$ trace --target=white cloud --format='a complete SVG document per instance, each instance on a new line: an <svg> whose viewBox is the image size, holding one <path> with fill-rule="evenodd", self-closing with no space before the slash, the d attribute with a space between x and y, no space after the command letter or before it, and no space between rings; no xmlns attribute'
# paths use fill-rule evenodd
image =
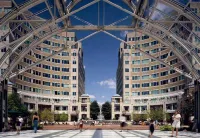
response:
<svg viewBox="0 0 200 138"><path fill-rule="evenodd" d="M129 31L125 30L127 31L121 31L120 34L121 37L124 38L126 37L127 33L129 33Z"/></svg>
<svg viewBox="0 0 200 138"><path fill-rule="evenodd" d="M101 86L108 86L108 88L112 89L116 89L116 83L115 79L108 79L106 80L102 80L104 81L96 82Z"/></svg>
<svg viewBox="0 0 200 138"><path fill-rule="evenodd" d="M105 98L105 96L101 96L101 98Z"/></svg>
<svg viewBox="0 0 200 138"><path fill-rule="evenodd" d="M93 99L97 98L93 95L90 95L88 96L92 99Z"/></svg>
<svg viewBox="0 0 200 138"><path fill-rule="evenodd" d="M84 70L86 67L87 66L84 66Z"/></svg>

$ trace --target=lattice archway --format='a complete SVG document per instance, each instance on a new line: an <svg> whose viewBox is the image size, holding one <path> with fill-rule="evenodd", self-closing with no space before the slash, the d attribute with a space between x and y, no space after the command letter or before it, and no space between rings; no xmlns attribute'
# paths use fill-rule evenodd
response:
<svg viewBox="0 0 200 138"><path fill-rule="evenodd" d="M72 30L90 30L97 31L75 42L76 43L88 38L99 32L103 32L127 44L130 44L108 32L111 30L132 30L141 32L148 35L157 40L164 45L169 47L183 63L188 68L188 72L179 69L160 59L133 46L132 47L153 59L156 60L172 69L173 69L191 79L199 79L199 75L196 68L198 68L200 64L200 58L198 54L195 50L200 48L199 43L194 43L194 38L200 40L198 34L194 31L193 27L200 27L200 19L189 7L192 2L191 0L185 3L181 3L174 0L155 0L151 2L147 0L138 0L137 2L133 0L121 0L130 8L127 9L121 6L112 0L102 0L105 3L107 3L127 13L132 16L133 22L128 25L115 25L118 23L126 19L122 19L109 25L94 25L84 20L77 17L77 19L85 23L87 25L73 25L70 21L70 16L94 4L101 2L100 0L92 0L79 8L74 7L84 0L31 0L20 5L16 1L18 0L12 0L15 7L0 20L0 28L7 24L11 25L16 24L14 28L8 28L11 30L2 37L0 41L3 42L3 39L9 35L12 35L12 41L8 44L3 45L9 48L0 60L0 68L4 65L7 60L11 58L11 59L8 67L0 79L11 78L50 58L68 48L67 44L55 53L24 67L16 72L13 72L13 70L26 54L45 40L63 31ZM14 30L24 24L28 25L30 29L19 37L13 34ZM46 21L38 16L44 12L48 12L50 18ZM31 11L35 7L40 6L43 5L43 9L33 13ZM156 18L156 15L160 15L160 19ZM28 40L29 44L24 45ZM21 51L18 47L22 47ZM167 12L164 10L168 8Z"/></svg>

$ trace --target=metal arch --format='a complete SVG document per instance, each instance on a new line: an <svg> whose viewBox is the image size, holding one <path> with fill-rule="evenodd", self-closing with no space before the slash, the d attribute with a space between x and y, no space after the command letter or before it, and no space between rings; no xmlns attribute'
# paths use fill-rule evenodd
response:
<svg viewBox="0 0 200 138"><path fill-rule="evenodd" d="M185 43L183 43L179 40L178 39L180 39L180 37L177 39L175 35L174 37L175 34L172 33L168 30L167 30L160 26L158 26L139 16L134 13L129 11L114 3L108 0L104 0L104 1L113 6L131 15L135 17L146 24L147 25L155 28L156 29L160 30L167 35L170 36L185 49L189 52L187 53L189 53L195 56L195 59L200 66L200 58L197 53L194 53L196 52L190 50ZM194 47L194 46L192 43L191 45Z"/></svg>
<svg viewBox="0 0 200 138"><path fill-rule="evenodd" d="M63 16L55 20L56 21L51 20L47 22L46 22L41 25L36 29L31 32L27 33L27 34L20 38L15 41L14 41L7 45L8 46L9 46L18 42L20 43L16 45L10 50L6 51L6 52L2 57L0 60L0 68L14 51L15 52L16 49L24 42L25 42L24 40L33 36L33 34L34 34L38 33L46 28L53 26L57 23L59 23L61 21L65 20L65 18L66 18L90 6L93 4L97 3L97 2L101 0L94 0L94 1L87 4L78 9L71 12L66 15ZM23 42L20 42L21 41Z"/></svg>
<svg viewBox="0 0 200 138"><path fill-rule="evenodd" d="M46 40L54 35L62 32L66 30L66 28L56 28L55 30L51 30L53 31L48 33L47 34L38 40L39 39L37 39L31 43L28 47L24 48L23 51L21 51L20 55L11 62L13 63L10 63L10 65L2 75L2 78L6 78L17 65L17 63L18 65L21 61L30 51L31 50L36 46L40 44L45 40Z"/></svg>
<svg viewBox="0 0 200 138"><path fill-rule="evenodd" d="M198 26L200 26L200 18L188 8L182 5L178 2L177 2L174 0L161 0L162 2L166 4L171 6L172 8L173 6L173 9L177 10L179 13L190 19L195 21Z"/></svg>
<svg viewBox="0 0 200 138"><path fill-rule="evenodd" d="M19 74L20 74L37 65L44 61L49 59L58 54L60 54L60 53L68 48L68 46L65 47L59 50L53 54L50 55L46 57L45 58L38 61L28 66L27 66L20 70L11 74L6 73L8 74L6 74L7 76L7 77L12 78L18 75ZM97 32L92 33L89 35L88 35L85 37L73 43L72 45L74 45L94 35L100 32L101 31L95 31ZM38 42L34 44L33 43L33 47L37 45L39 45L37 44L43 42L41 41L39 42ZM53 35L49 35L44 38L42 39L46 39L46 37L50 37ZM4 74L3 78L6 78L6 76ZM57 33L59 33L58 31ZM22 57L23 59L23 56Z"/></svg>
<svg viewBox="0 0 200 138"><path fill-rule="evenodd" d="M4 16L0 21L0 28L4 25L8 23L9 21L10 20L15 18L22 13L27 10L45 1L46 0L31 0L29 1L20 7L18 8L16 8Z"/></svg>

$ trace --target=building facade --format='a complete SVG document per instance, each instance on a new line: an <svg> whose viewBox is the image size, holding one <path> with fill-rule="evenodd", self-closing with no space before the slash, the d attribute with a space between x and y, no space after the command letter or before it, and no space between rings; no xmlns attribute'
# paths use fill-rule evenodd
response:
<svg viewBox="0 0 200 138"><path fill-rule="evenodd" d="M19 75L11 80L11 81L17 85L18 89L18 94L19 92L24 103L30 111L41 111L45 108L49 109L56 114L65 113L69 115L69 120L77 120L77 118L89 118L89 104L84 105L80 102L82 98L80 99L81 95L85 93L85 72L83 64L83 52L82 48L81 43L74 44L76 39L74 32L63 32L52 37L52 38L45 41L33 50L26 56L24 58L21 63L17 66L16 70L21 69L28 64L32 64L37 60L47 56L59 50L67 44L69 47L68 49L48 60L44 61L31 69ZM21 30L23 31L23 27Z"/></svg>
<svg viewBox="0 0 200 138"><path fill-rule="evenodd" d="M7 119L7 99L8 85L8 81L6 80L0 82L0 133L4 128L5 130ZM0 39L2 39L2 41L0 41L0 59L6 51L7 50L7 46L6 46L9 42L9 35L5 36L9 31L9 24L6 25L0 28ZM0 19L7 13L11 10L12 5L11 0L1 0L0 5ZM9 63L9 58L2 66L0 70L0 75L4 72L7 67Z"/></svg>
<svg viewBox="0 0 200 138"><path fill-rule="evenodd" d="M173 113L178 107L179 101L184 90L185 84L185 77L177 72L173 70L171 70L167 67L159 62L155 60L151 59L143 54L133 49L128 45L121 43L120 45L118 57L117 80L117 89L116 91L118 95L112 96L112 118L117 119L121 114L125 114L130 121L132 113L140 114L144 114L153 109L158 108L162 108L165 112L169 113ZM150 37L146 35L136 32L127 34L126 40L136 47L154 56L166 61L170 64L183 70L185 70L185 67L168 47L164 46L157 41Z"/></svg>

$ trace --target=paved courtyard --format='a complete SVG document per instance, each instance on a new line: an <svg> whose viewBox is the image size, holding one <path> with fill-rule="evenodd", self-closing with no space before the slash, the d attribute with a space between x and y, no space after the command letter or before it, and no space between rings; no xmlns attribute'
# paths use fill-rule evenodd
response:
<svg viewBox="0 0 200 138"><path fill-rule="evenodd" d="M124 131L125 132L119 132L119 130L85 130L82 132L81 132L78 130L39 130L36 134L29 130L30 131L22 131L20 135L16 135L16 132L12 132L0 133L0 138L16 138L14 137L21 138L147 138L148 136L148 130L129 130L128 132ZM200 134L198 133L199 134L188 132L180 132L178 138L200 138ZM163 132L156 130L155 133L154 138L165 138L170 137L171 132Z"/></svg>

